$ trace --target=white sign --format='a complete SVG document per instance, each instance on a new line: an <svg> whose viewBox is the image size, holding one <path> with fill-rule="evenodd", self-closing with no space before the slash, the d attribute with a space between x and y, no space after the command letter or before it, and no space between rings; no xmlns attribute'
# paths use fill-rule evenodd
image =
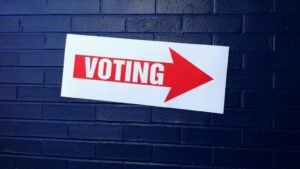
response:
<svg viewBox="0 0 300 169"><path fill-rule="evenodd" d="M67 36L64 60L63 78L61 96L67 97L137 104L164 107L219 113L223 113L224 107L226 78L229 47L206 45L189 44L125 39L77 35L68 34Z"/></svg>

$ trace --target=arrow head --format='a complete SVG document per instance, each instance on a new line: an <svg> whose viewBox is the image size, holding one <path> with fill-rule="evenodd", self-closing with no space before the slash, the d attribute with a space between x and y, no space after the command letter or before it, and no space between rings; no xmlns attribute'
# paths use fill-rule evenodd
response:
<svg viewBox="0 0 300 169"><path fill-rule="evenodd" d="M184 58L178 53L172 49L170 47L169 49L173 60L173 64L167 64L165 70L165 77L164 86L166 86L171 87L171 88L165 100L165 102L166 102L193 89L210 81L214 79L213 78L201 70L190 62Z"/></svg>

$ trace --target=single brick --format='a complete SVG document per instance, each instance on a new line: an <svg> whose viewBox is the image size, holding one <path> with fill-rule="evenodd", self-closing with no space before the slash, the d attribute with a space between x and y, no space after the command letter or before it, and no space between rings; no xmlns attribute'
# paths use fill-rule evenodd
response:
<svg viewBox="0 0 300 169"><path fill-rule="evenodd" d="M207 34L157 34L159 35L155 35L155 40L161 41L174 42L186 43L203 44L211 44L212 40L212 39L211 35Z"/></svg>
<svg viewBox="0 0 300 169"><path fill-rule="evenodd" d="M154 146L153 149L153 160L156 162L172 163L189 164L209 164L211 160L211 153L209 149L207 148L201 148L186 146Z"/></svg>
<svg viewBox="0 0 300 169"><path fill-rule="evenodd" d="M26 1L14 0L1 0L0 3L0 14L4 15L7 14L45 14L46 5L46 0L30 0Z"/></svg>
<svg viewBox="0 0 300 169"><path fill-rule="evenodd" d="M259 127L266 128L270 128L272 124L272 117L271 119L272 113L269 111L247 110L242 110L228 109L230 110L225 110L224 114L221 115L215 114L212 115L212 125L217 126L224 126L243 127L256 127L261 128Z"/></svg>
<svg viewBox="0 0 300 169"><path fill-rule="evenodd" d="M122 160L147 161L151 160L152 149L151 145L134 144L116 143L98 143L96 147L96 158L99 159L111 159Z"/></svg>
<svg viewBox="0 0 300 169"><path fill-rule="evenodd" d="M228 68L230 70L237 70L242 68L242 63L243 53L239 52L231 52L229 53Z"/></svg>
<svg viewBox="0 0 300 169"><path fill-rule="evenodd" d="M16 66L18 63L18 52L0 52L0 66Z"/></svg>
<svg viewBox="0 0 300 169"><path fill-rule="evenodd" d="M151 117L150 118L151 108L149 107L132 106L122 105L98 105L97 108L96 112L96 116L97 120L106 121L119 121L138 122L149 122Z"/></svg>
<svg viewBox="0 0 300 169"><path fill-rule="evenodd" d="M91 123L93 124L70 124L69 133L69 137L74 138L88 139L107 140L122 140L123 138L123 128L121 125L107 124L95 124Z"/></svg>
<svg viewBox="0 0 300 169"><path fill-rule="evenodd" d="M101 36L108 37L120 38L131 39L148 40L153 40L153 35L151 34L143 33L145 34L141 33L137 34L138 33L102 33L98 34Z"/></svg>
<svg viewBox="0 0 300 169"><path fill-rule="evenodd" d="M46 155L55 156L70 157L74 157L89 158L94 157L94 149L95 145L93 143L81 142L61 141L44 141L43 144L43 154Z"/></svg>
<svg viewBox="0 0 300 169"><path fill-rule="evenodd" d="M155 0L121 0L123 1L115 0L102 0L101 12L105 14L153 14L155 11Z"/></svg>
<svg viewBox="0 0 300 169"><path fill-rule="evenodd" d="M1 103L0 104L0 111L1 109L0 117L9 118L29 118L27 119L36 118L41 118L42 109L42 105L40 104L25 103L11 102L3 102Z"/></svg>
<svg viewBox="0 0 300 169"><path fill-rule="evenodd" d="M61 16L40 16L36 17L22 17L21 20L21 27L23 32L65 32L70 31L70 19L69 17Z"/></svg>
<svg viewBox="0 0 300 169"><path fill-rule="evenodd" d="M14 129L15 127L14 122L10 121L2 121L1 119L0 124L0 134L3 135L10 135L14 133Z"/></svg>
<svg viewBox="0 0 300 169"><path fill-rule="evenodd" d="M232 107L240 107L241 105L241 93L239 91L233 90L226 90L225 97L225 108Z"/></svg>
<svg viewBox="0 0 300 169"><path fill-rule="evenodd" d="M251 150L231 149L214 149L213 152L213 164L216 165L226 166L247 167L259 167L270 168L272 165L272 151L262 150Z"/></svg>
<svg viewBox="0 0 300 169"><path fill-rule="evenodd" d="M218 13L271 13L273 8L273 1L271 0L262 0L264 1L258 0L216 0L215 3L215 12Z"/></svg>
<svg viewBox="0 0 300 169"><path fill-rule="evenodd" d="M291 151L279 150L274 152L274 158L275 166L279 168L298 168L300 167L299 158L300 160L300 155L299 151Z"/></svg>
<svg viewBox="0 0 300 169"><path fill-rule="evenodd" d="M213 9L213 1L211 0L157 0L156 3L156 12L162 14L197 14L208 13L212 13Z"/></svg>
<svg viewBox="0 0 300 169"><path fill-rule="evenodd" d="M204 125L208 125L210 116L209 114L197 112L195 111L191 111L175 109L157 108L153 108L152 115L152 122L165 123L192 124Z"/></svg>
<svg viewBox="0 0 300 169"><path fill-rule="evenodd" d="M22 68L1 68L0 71L0 82L3 83L33 83L38 84L43 83L43 71L40 69Z"/></svg>
<svg viewBox="0 0 300 169"><path fill-rule="evenodd" d="M124 127L124 140L129 141L149 142L154 142L173 143L178 143L179 141L179 136L180 132L179 128L162 126L158 126L140 125L127 125L125 126Z"/></svg>
<svg viewBox="0 0 300 169"><path fill-rule="evenodd" d="M0 89L0 100L16 100L17 92L17 88L14 86L1 86Z"/></svg>
<svg viewBox="0 0 300 169"><path fill-rule="evenodd" d="M298 0L283 0L285 1L280 0L276 0L274 1L275 5L275 12L278 13L300 13L300 4Z"/></svg>
<svg viewBox="0 0 300 169"><path fill-rule="evenodd" d="M215 35L214 37L214 41L213 41L215 45L220 45L229 46L231 51L271 51L273 48L273 37L268 35Z"/></svg>
<svg viewBox="0 0 300 169"><path fill-rule="evenodd" d="M300 107L299 102L300 97L300 93L299 92L283 91L248 91L244 93L243 98L243 103L244 107L255 108L268 108L272 109L283 108L296 109Z"/></svg>
<svg viewBox="0 0 300 169"><path fill-rule="evenodd" d="M57 69L49 69L45 70L44 79L45 77L45 83L48 84L56 84L61 85L62 83L62 78L63 72L61 68Z"/></svg>
<svg viewBox="0 0 300 169"><path fill-rule="evenodd" d="M65 49L66 35L67 34L47 34L46 36L45 49ZM61 56L63 56L62 54Z"/></svg>
<svg viewBox="0 0 300 169"><path fill-rule="evenodd" d="M300 58L298 53L246 53L244 57L244 69L257 70L300 70L300 68L298 63L300 63Z"/></svg>
<svg viewBox="0 0 300 169"><path fill-rule="evenodd" d="M71 160L69 164L69 169L101 169L99 168L108 169L123 169L123 164L120 162L116 162L98 161L77 161Z"/></svg>
<svg viewBox="0 0 300 169"><path fill-rule="evenodd" d="M280 131L260 130L245 130L243 136L243 145L247 147L251 147L270 148L285 148L296 149L300 149L299 140L300 142L300 134L299 132L289 131Z"/></svg>
<svg viewBox="0 0 300 169"><path fill-rule="evenodd" d="M80 0L65 1L57 0L48 0L47 2L47 6L46 13L49 14L97 14L99 13L100 1L98 0L85 0L84 3Z"/></svg>
<svg viewBox="0 0 300 169"><path fill-rule="evenodd" d="M126 23L126 31L129 32L179 32L181 29L181 22L179 17L167 17L161 16L163 17L131 17L127 18Z"/></svg>
<svg viewBox="0 0 300 169"><path fill-rule="evenodd" d="M63 61L64 55L63 51L59 50L47 50L43 51L33 51L27 52L29 51L23 51L19 53L18 65L23 66L61 66L63 65Z"/></svg>
<svg viewBox="0 0 300 169"><path fill-rule="evenodd" d="M125 30L125 20L123 17L111 16L102 16L90 17L92 16L85 17L81 16L83 17L73 17L72 20L72 26L71 30L74 32L124 32Z"/></svg>
<svg viewBox="0 0 300 169"><path fill-rule="evenodd" d="M0 32L19 32L19 18L15 17L0 17Z"/></svg>
<svg viewBox="0 0 300 169"><path fill-rule="evenodd" d="M298 73L276 73L275 78L275 88L278 89L285 89L300 90L300 78L299 80L300 74Z"/></svg>
<svg viewBox="0 0 300 169"><path fill-rule="evenodd" d="M229 71L227 77L227 82L226 86L229 88L238 89L271 89L273 86L273 77L272 73L260 72L254 72L236 71Z"/></svg>
<svg viewBox="0 0 300 169"><path fill-rule="evenodd" d="M22 86L18 88L18 99L22 100L23 101L66 101L67 99L60 96L60 88L58 87L52 87L34 86Z"/></svg>
<svg viewBox="0 0 300 169"><path fill-rule="evenodd" d="M94 105L90 105L72 104L44 104L43 107L43 117L47 119L53 119L72 120L93 120L95 119L94 115L95 111Z"/></svg>
<svg viewBox="0 0 300 169"><path fill-rule="evenodd" d="M1 153L7 153L26 154L37 155L41 154L42 146L41 142L37 140L18 139L11 139L1 138L0 141L0 149Z"/></svg>
<svg viewBox="0 0 300 169"><path fill-rule="evenodd" d="M181 138L181 143L185 144L206 145L214 145L220 146L218 145L225 146L240 146L241 144L241 132L240 130L222 129L199 128L184 127L183 129L182 127Z"/></svg>
<svg viewBox="0 0 300 169"><path fill-rule="evenodd" d="M244 28L244 32L248 33L249 32L253 33L254 32L264 32L268 33L273 32L299 32L300 28L300 25L298 21L300 18L299 16L289 15L281 16L283 15L246 15L245 18L244 23L245 27Z"/></svg>
<svg viewBox="0 0 300 169"><path fill-rule="evenodd" d="M282 110L279 110L275 112L273 118L274 116L274 126L275 128L290 129L300 129L300 113L296 111L294 112L290 112Z"/></svg>
<svg viewBox="0 0 300 169"><path fill-rule="evenodd" d="M0 163L2 168L5 169L15 169L15 158L13 157L2 157L1 155L0 159Z"/></svg>
<svg viewBox="0 0 300 169"><path fill-rule="evenodd" d="M124 167L124 169L142 169L140 168L147 169L182 169L181 166L176 165L164 164L153 164L143 163L145 164L137 163L129 162L125 162Z"/></svg>
<svg viewBox="0 0 300 169"><path fill-rule="evenodd" d="M276 35L275 38L275 50L278 51L300 51L299 44L300 46L299 37L300 39L300 35L296 34L294 35Z"/></svg>
<svg viewBox="0 0 300 169"><path fill-rule="evenodd" d="M15 135L20 136L29 136L48 137L67 137L68 131L68 124L58 123L34 122L29 122L31 121L25 122L23 122L19 121L21 122L16 122L15 127Z"/></svg>
<svg viewBox="0 0 300 169"><path fill-rule="evenodd" d="M53 168L60 169L68 169L68 160L55 159L47 158L37 158L39 157L33 158L29 158L19 157L21 158L17 158L16 162L17 164L17 168L20 169L55 169Z"/></svg>
<svg viewBox="0 0 300 169"><path fill-rule="evenodd" d="M0 35L0 40L1 38L0 45L0 49L40 49L44 48L44 44L45 38L43 35Z"/></svg>
<svg viewBox="0 0 300 169"><path fill-rule="evenodd" d="M199 16L189 16L183 17L183 31L186 32L241 32L242 26L241 22L241 18L240 16L230 15L201 15Z"/></svg>

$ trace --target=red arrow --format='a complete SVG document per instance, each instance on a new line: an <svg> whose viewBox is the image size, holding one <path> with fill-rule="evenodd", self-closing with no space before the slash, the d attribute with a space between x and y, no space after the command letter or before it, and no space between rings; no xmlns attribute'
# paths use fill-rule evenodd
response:
<svg viewBox="0 0 300 169"><path fill-rule="evenodd" d="M164 102L168 101L193 89L210 81L214 79L184 58L179 54L170 48L170 52L174 63L166 63L149 61L124 59L94 56L76 55L75 60L73 77L76 78L96 80L117 82L120 83L127 83L147 85L167 87L171 88ZM150 72L147 68L147 78L143 81L141 77L135 81L131 79L133 79L132 74L134 66L131 65L137 62L143 69L147 66L151 68L152 65L157 64L163 65L164 69L164 78L162 84L154 84L149 81ZM99 69L103 69L101 73L105 74L106 79L100 78L99 73L97 73ZM100 59L105 59L106 61L103 67L99 66ZM124 63L124 65L119 65L113 64L116 60L120 63ZM116 73L117 70L122 72ZM130 67L128 65L130 61ZM128 70L130 72L128 75ZM119 69L116 67L119 66ZM110 72L106 71L110 70Z"/></svg>

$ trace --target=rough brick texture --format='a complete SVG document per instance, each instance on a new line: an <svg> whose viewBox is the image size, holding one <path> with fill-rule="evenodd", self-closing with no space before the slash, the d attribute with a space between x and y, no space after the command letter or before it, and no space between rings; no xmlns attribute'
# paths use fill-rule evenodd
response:
<svg viewBox="0 0 300 169"><path fill-rule="evenodd" d="M222 169L293 169L300 168L300 41L300 0L294 0L25 0L0 0L0 169L7 169ZM66 98L60 97L66 33L71 33L101 36L201 44L225 45L230 47L224 115L164 108Z"/></svg>

